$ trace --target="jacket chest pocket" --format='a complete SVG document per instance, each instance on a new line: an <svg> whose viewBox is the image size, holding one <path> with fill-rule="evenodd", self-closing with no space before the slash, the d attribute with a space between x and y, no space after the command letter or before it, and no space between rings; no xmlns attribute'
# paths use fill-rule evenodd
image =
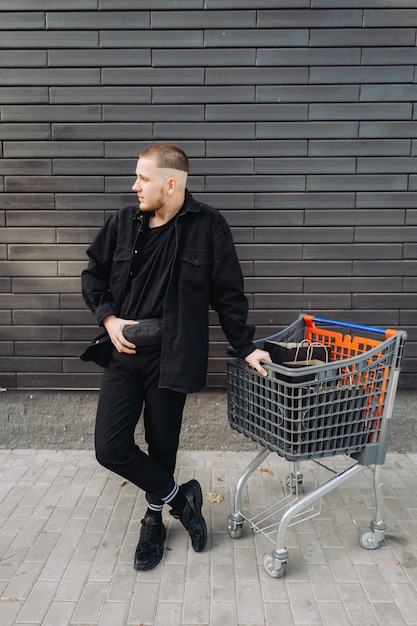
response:
<svg viewBox="0 0 417 626"><path fill-rule="evenodd" d="M131 253L131 249L127 247L121 246L117 246L114 252L112 261L111 280L112 283L118 283L120 280L123 284L128 277L128 274L130 265Z"/></svg>
<svg viewBox="0 0 417 626"><path fill-rule="evenodd" d="M192 290L208 288L210 283L209 279L212 263L212 258L210 252L204 249L184 249L180 251L179 260L179 282L181 287L188 290Z"/></svg>

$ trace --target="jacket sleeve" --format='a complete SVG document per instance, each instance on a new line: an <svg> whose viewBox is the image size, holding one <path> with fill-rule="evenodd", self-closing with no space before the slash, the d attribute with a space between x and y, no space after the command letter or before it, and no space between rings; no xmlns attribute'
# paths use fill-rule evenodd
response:
<svg viewBox="0 0 417 626"><path fill-rule="evenodd" d="M255 332L255 326L247 324L248 310L248 302L244 292L244 285L242 273L235 249L230 229L226 221L221 215L217 214L213 221L212 235L213 255L213 266L210 299L210 304L218 314L220 323L227 338L239 357L244 358L256 349L253 339Z"/></svg>
<svg viewBox="0 0 417 626"><path fill-rule="evenodd" d="M116 215L112 215L104 225L87 250L89 261L87 268L81 274L82 292L85 301L87 305L94 314L99 325L102 325L104 319L110 315L117 315L113 298L110 288L110 278L113 255L117 240Z"/></svg>

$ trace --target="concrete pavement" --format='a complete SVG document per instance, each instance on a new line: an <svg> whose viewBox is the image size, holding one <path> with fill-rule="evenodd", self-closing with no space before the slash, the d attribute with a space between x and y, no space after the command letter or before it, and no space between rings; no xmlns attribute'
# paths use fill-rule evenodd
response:
<svg viewBox="0 0 417 626"><path fill-rule="evenodd" d="M271 552L274 544L263 534L254 534L246 522L240 539L231 539L226 526L237 480L256 452L180 451L177 471L179 483L196 476L206 495L204 510L210 533L206 550L198 555L192 551L187 533L166 511L163 516L169 530L164 560L151 572L135 572L132 562L146 500L136 488L98 465L91 450L0 450L0 626L149 626L218 626L365 625L417 625L417 454L388 453L383 469L385 514L388 530L378 549L368 551L359 545L359 530L367 526L375 513L371 471L367 468L323 498L320 514L289 528L287 538L289 558L283 579L269 577L262 564L263 553ZM286 493L287 461L271 453L249 479L243 494L243 512L251 514ZM302 463L304 491L314 489L315 463ZM328 464L337 472L345 462L344 457L336 457Z"/></svg>

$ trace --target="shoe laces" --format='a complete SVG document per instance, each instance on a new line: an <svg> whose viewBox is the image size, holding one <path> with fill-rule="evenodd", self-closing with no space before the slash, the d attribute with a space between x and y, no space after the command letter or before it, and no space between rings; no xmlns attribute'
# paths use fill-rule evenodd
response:
<svg viewBox="0 0 417 626"><path fill-rule="evenodd" d="M142 526L140 534L139 543L157 543L160 541L162 528L162 523L156 520L155 520L150 516L142 520Z"/></svg>

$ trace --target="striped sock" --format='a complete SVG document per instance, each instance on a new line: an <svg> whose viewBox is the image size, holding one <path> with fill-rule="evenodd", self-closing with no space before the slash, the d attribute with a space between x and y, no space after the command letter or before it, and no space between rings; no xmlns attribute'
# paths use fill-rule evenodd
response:
<svg viewBox="0 0 417 626"><path fill-rule="evenodd" d="M161 499L175 510L179 512L183 510L186 504L186 500L182 490L176 482L174 486L169 495Z"/></svg>
<svg viewBox="0 0 417 626"><path fill-rule="evenodd" d="M145 517L151 516L157 519L161 520L162 516L163 504L159 505L159 504L148 503L148 508L145 514Z"/></svg>

